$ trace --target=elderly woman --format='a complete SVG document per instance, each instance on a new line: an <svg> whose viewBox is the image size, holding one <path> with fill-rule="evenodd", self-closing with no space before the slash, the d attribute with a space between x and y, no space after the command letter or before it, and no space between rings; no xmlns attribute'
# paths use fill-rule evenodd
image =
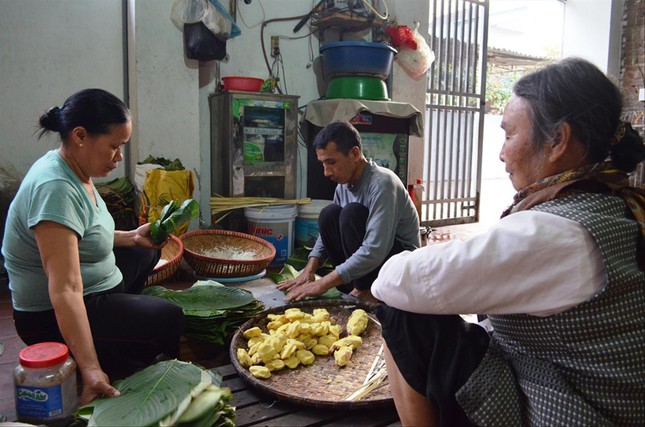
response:
<svg viewBox="0 0 645 427"><path fill-rule="evenodd" d="M623 103L618 89L602 72L584 60L570 58L544 68L517 81L501 122L506 135L500 156L518 193L498 224L486 233L466 241L435 245L392 257L383 267L372 288L374 296L386 303L377 309L387 347L386 360L396 407L404 425L645 425L645 192L628 186L628 175L645 156L645 147L637 133L619 119ZM487 313L493 332L461 320L457 313Z"/></svg>

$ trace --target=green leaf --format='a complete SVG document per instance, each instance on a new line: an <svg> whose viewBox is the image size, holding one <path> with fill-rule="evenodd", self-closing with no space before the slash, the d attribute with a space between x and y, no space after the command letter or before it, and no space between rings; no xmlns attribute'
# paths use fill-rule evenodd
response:
<svg viewBox="0 0 645 427"><path fill-rule="evenodd" d="M186 311L207 310L219 310L230 309L240 307L250 303L255 300L252 293L243 289L222 286L218 285L205 285L193 286L185 290L175 291L168 290L159 296L180 306Z"/></svg>
<svg viewBox="0 0 645 427"><path fill-rule="evenodd" d="M199 205L194 199L187 199L180 205L174 199L165 205L160 214L160 218L151 224L151 237L154 243L160 244L177 228L194 217L199 216Z"/></svg>
<svg viewBox="0 0 645 427"><path fill-rule="evenodd" d="M94 408L88 426L115 426L119 425L142 426L149 426L158 425L160 421L174 415L181 404L191 397L191 392L196 394L199 389L204 390L210 383L210 376L197 366L192 364L175 360L158 363L138 372L122 381L118 386L121 396L117 397L97 399L93 404Z"/></svg>
<svg viewBox="0 0 645 427"><path fill-rule="evenodd" d="M165 205L160 214L160 222L164 222L171 214L177 210L179 206L177 202L173 200L171 201Z"/></svg>

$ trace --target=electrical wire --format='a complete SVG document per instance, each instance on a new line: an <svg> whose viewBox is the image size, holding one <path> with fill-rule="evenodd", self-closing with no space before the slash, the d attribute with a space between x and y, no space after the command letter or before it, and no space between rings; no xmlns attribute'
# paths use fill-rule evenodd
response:
<svg viewBox="0 0 645 427"><path fill-rule="evenodd" d="M385 16L380 15L380 13L372 6L368 0L362 0L365 5L379 18L385 21L388 19L389 15L389 11L386 3L385 0L382 0L383 5L385 10Z"/></svg>
<svg viewBox="0 0 645 427"><path fill-rule="evenodd" d="M267 25L274 22L280 22L296 20L302 19L305 15L297 16L282 18L275 18L263 21L260 30L260 36L261 48L266 67L271 76L272 71L272 67L269 63L264 40L264 30ZM282 93L279 88L278 86L278 92Z"/></svg>

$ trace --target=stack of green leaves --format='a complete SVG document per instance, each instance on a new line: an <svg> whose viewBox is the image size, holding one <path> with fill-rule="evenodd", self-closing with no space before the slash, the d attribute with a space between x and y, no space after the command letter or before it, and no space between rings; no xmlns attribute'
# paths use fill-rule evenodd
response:
<svg viewBox="0 0 645 427"><path fill-rule="evenodd" d="M152 365L114 385L121 393L120 397L100 398L78 410L76 415L78 423L85 421L90 426L234 426L235 408L229 405L232 395L230 389L221 387L221 375L215 370L208 371L190 363L174 360L168 360Z"/></svg>
<svg viewBox="0 0 645 427"><path fill-rule="evenodd" d="M199 215L199 205L194 199L186 199L181 205L176 201L172 200L162 209L159 219L151 223L151 238L155 244L160 244L165 241L168 237L175 229L191 219Z"/></svg>
<svg viewBox="0 0 645 427"><path fill-rule="evenodd" d="M162 166L163 169L167 171L183 170L185 169L181 161L177 158L172 161L163 157L156 157L149 155L148 157L138 163L139 164L156 164Z"/></svg>
<svg viewBox="0 0 645 427"><path fill-rule="evenodd" d="M207 280L198 281L188 289L176 291L167 289L161 286L152 286L145 288L144 294L158 296L174 303L182 308L185 316L184 335L215 344L224 344L227 338L233 335L238 327L249 319L254 317L266 309L264 304L256 300L250 292L240 288L227 287L215 281Z"/></svg>

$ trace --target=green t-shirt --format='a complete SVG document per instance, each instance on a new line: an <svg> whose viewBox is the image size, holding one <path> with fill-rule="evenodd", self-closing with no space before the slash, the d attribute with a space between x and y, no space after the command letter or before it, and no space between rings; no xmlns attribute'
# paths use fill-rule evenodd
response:
<svg viewBox="0 0 645 427"><path fill-rule="evenodd" d="M52 308L48 292L48 281L43 268L35 236L34 228L40 221L52 221L68 227L77 234L81 272L85 295L110 289L122 282L122 274L116 266L113 252L114 238L114 222L101 196L94 190L97 204L93 203L87 191L56 150L51 150L33 164L23 181L9 209L2 248L6 268L9 275L9 285L12 295L13 308L22 311L44 311Z"/></svg>

